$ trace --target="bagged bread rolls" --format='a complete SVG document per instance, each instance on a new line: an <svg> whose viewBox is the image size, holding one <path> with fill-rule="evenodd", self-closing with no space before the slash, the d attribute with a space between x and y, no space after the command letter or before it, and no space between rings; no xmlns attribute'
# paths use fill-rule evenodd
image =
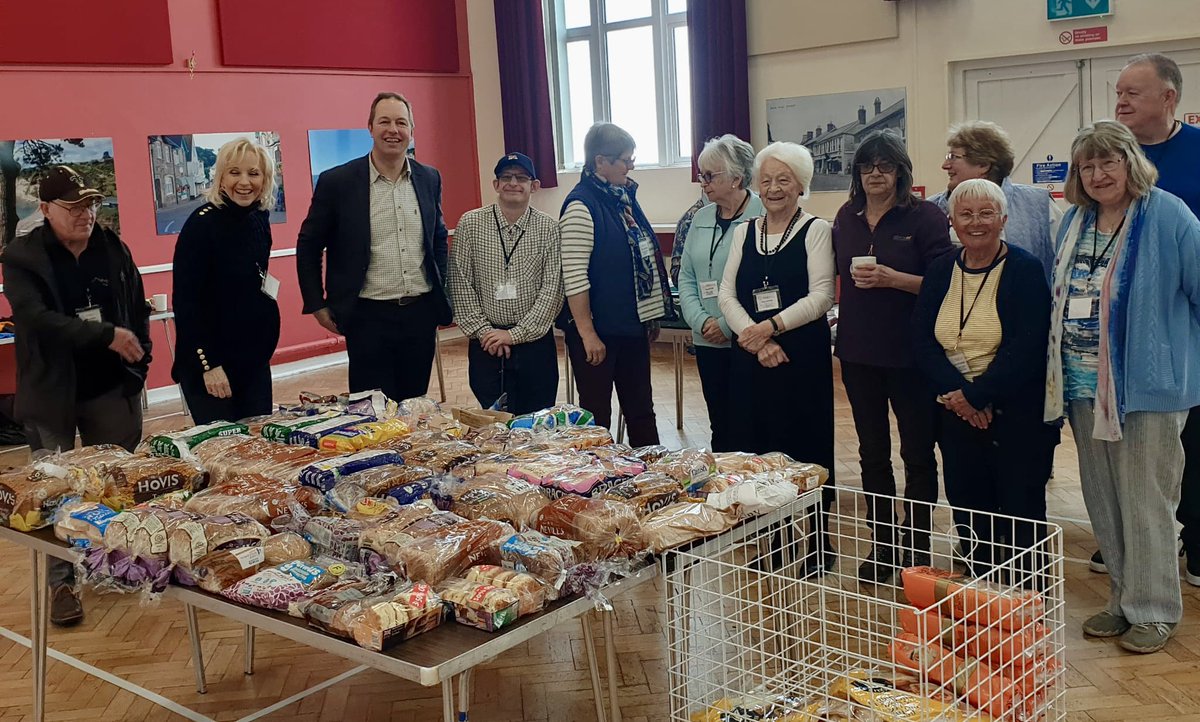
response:
<svg viewBox="0 0 1200 722"><path fill-rule="evenodd" d="M463 579L449 579L435 587L442 600L452 605L457 622L489 631L496 631L516 621L519 612L520 600L515 592L487 584L481 584Z"/></svg>
<svg viewBox="0 0 1200 722"><path fill-rule="evenodd" d="M505 522L518 529L528 528L535 513L549 502L538 488L524 481L497 474L489 474L469 480L453 495L450 506L451 511L467 519L492 519Z"/></svg>
<svg viewBox="0 0 1200 722"><path fill-rule="evenodd" d="M692 541L714 535L732 528L737 520L736 516L703 503L689 502L678 502L651 514L642 520L642 533L646 544L652 551L659 553Z"/></svg>
<svg viewBox="0 0 1200 722"><path fill-rule="evenodd" d="M433 628L441 623L444 609L441 599L428 584L417 583L397 588L393 593L364 600L359 604L361 611L351 622L350 631L355 641L362 647L376 651L383 651L398 642Z"/></svg>
<svg viewBox="0 0 1200 722"><path fill-rule="evenodd" d="M361 604L363 600L389 591L394 583L394 577L381 577L369 580L344 584L337 584L313 595L304 601L303 614L310 625L337 636L351 637L351 626L354 621L363 611Z"/></svg>
<svg viewBox="0 0 1200 722"><path fill-rule="evenodd" d="M435 586L450 577L461 575L468 567L481 562L488 563L498 560L499 542L515 534L515 530L506 523L489 520L467 520L415 539L394 549L385 546L389 562L399 563L403 568L396 571L405 573L412 581L422 581Z"/></svg>
<svg viewBox="0 0 1200 722"><path fill-rule="evenodd" d="M637 513L632 506L624 502L568 495L551 502L540 510L535 517L534 528L543 533L581 542L580 550L584 559L592 560L631 556L642 550L645 546Z"/></svg>
<svg viewBox="0 0 1200 722"><path fill-rule="evenodd" d="M519 615L523 616L541 611L546 601L546 584L532 575L494 565L478 565L468 569L464 576L466 580L480 584L486 584L506 589L516 594L519 600Z"/></svg>

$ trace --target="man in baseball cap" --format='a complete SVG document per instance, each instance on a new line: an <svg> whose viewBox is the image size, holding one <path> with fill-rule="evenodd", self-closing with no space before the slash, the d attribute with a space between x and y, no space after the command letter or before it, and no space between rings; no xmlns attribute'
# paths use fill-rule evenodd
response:
<svg viewBox="0 0 1200 722"><path fill-rule="evenodd" d="M11 306L15 327L15 351L17 366L15 417L25 425L34 459L57 450L74 449L77 429L84 445L116 444L132 451L142 436L142 412L140 398L150 360L149 320L142 280L129 249L112 230L95 223L103 193L88 186L76 171L64 165L52 168L39 185L40 209L45 222L27 235L17 237L5 247L0 259L4 272L4 292ZM73 566L68 562L51 562L48 571L51 596L50 620L59 627L79 623L84 613L74 590Z"/></svg>
<svg viewBox="0 0 1200 722"><path fill-rule="evenodd" d="M540 186L532 160L522 153L512 152L501 157L494 167L497 202L464 214L457 227L449 258L449 289L457 326L469 339L469 384L481 406L522 414L554 405L558 384L557 348L550 328L563 303L559 234L557 220L530 207L530 197Z"/></svg>

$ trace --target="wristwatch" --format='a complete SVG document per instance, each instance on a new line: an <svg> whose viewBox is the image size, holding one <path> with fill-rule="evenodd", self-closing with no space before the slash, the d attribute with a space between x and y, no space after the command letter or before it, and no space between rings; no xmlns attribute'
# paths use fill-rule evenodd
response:
<svg viewBox="0 0 1200 722"><path fill-rule="evenodd" d="M773 329L773 336L779 335L783 330L777 322L775 317L773 316L768 319Z"/></svg>

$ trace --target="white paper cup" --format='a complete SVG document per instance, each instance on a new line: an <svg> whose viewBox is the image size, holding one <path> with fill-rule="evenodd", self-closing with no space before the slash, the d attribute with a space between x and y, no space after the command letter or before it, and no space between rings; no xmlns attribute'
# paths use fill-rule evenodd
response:
<svg viewBox="0 0 1200 722"><path fill-rule="evenodd" d="M154 294L152 298L153 300L153 307L156 312L165 312L168 308L168 298L167 294Z"/></svg>
<svg viewBox="0 0 1200 722"><path fill-rule="evenodd" d="M857 268L858 266L865 265L876 265L876 256L872 255L867 255L865 256L860 256L852 257L850 265L851 269Z"/></svg>

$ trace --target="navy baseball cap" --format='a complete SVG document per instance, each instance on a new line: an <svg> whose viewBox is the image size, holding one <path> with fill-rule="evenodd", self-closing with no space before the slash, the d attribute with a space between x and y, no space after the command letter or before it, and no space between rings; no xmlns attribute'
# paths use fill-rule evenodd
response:
<svg viewBox="0 0 1200 722"><path fill-rule="evenodd" d="M503 169L513 166L517 166L524 170L531 178L536 180L537 176L532 159L521 153L514 152L506 154L497 163L494 169L494 174L498 179Z"/></svg>

